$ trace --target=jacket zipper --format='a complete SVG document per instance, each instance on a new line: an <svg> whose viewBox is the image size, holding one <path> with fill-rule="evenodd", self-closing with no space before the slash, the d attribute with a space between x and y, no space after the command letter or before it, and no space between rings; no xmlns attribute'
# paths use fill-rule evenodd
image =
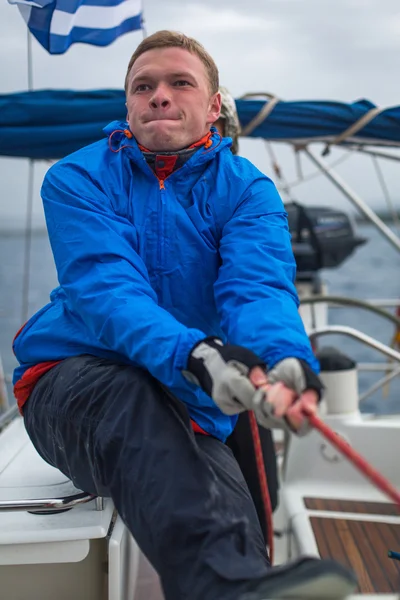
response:
<svg viewBox="0 0 400 600"><path fill-rule="evenodd" d="M163 263L164 256L163 249L164 221L165 193L165 180L159 180L160 196L160 215L158 237L158 254L157 258L158 262L159 270L161 270Z"/></svg>

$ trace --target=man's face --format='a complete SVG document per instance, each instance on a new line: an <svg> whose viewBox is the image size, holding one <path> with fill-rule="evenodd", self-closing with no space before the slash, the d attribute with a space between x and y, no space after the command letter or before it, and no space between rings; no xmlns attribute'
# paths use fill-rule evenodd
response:
<svg viewBox="0 0 400 600"><path fill-rule="evenodd" d="M220 113L221 99L219 92L210 96L210 86L205 66L197 55L192 54L186 50L172 47L149 50L140 56L133 65L128 79L127 100L128 120L131 131L138 142L151 151L176 151L187 147L196 142L208 133L210 127L218 118Z"/></svg>

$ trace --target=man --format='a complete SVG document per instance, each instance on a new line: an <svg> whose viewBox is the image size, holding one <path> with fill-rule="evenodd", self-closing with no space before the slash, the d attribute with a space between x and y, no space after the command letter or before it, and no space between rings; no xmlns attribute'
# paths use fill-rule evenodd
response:
<svg viewBox="0 0 400 600"><path fill-rule="evenodd" d="M14 349L21 366L15 372L15 391L30 437L43 458L60 469L81 489L111 496L122 518L159 574L166 600L192 599L219 600L281 597L289 592L301 597L322 596L321 588L340 596L354 587L353 575L336 563L306 559L284 568L271 569L254 507L238 466L223 440L231 433L238 413L252 408L263 426L285 418L292 428L304 427L303 409L315 410L321 389L312 352L297 312L297 299L293 285L294 265L283 207L273 184L245 160L231 156L228 139L223 140L209 128L219 117L221 103L216 64L200 44L180 34L160 31L142 42L131 58L126 78L128 123L113 123L104 130L109 138L81 150L51 167L41 190L60 286L52 292L51 302L34 316L16 337Z"/></svg>

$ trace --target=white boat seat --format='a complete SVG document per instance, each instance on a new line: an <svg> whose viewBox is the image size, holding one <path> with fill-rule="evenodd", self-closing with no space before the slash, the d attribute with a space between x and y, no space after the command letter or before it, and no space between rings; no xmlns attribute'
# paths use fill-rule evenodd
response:
<svg viewBox="0 0 400 600"><path fill-rule="evenodd" d="M46 463L37 453L26 432L22 418L17 417L2 434L0 440L0 565L1 563L1 547L16 543L21 544L75 540L86 540L105 537L109 528L114 509L112 501L108 499L96 502L95 497L76 489L72 482L59 471ZM64 510L70 507L75 509L58 514L33 514L27 511L42 509L47 510L57 508ZM43 506L42 498L50 500Z"/></svg>

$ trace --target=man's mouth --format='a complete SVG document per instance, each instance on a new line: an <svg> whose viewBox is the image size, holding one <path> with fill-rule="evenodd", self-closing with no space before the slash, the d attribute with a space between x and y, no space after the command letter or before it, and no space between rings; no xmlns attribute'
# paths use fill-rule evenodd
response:
<svg viewBox="0 0 400 600"><path fill-rule="evenodd" d="M145 118L144 123L158 122L161 121L177 121L181 119L177 117L154 117L156 118L146 119Z"/></svg>

